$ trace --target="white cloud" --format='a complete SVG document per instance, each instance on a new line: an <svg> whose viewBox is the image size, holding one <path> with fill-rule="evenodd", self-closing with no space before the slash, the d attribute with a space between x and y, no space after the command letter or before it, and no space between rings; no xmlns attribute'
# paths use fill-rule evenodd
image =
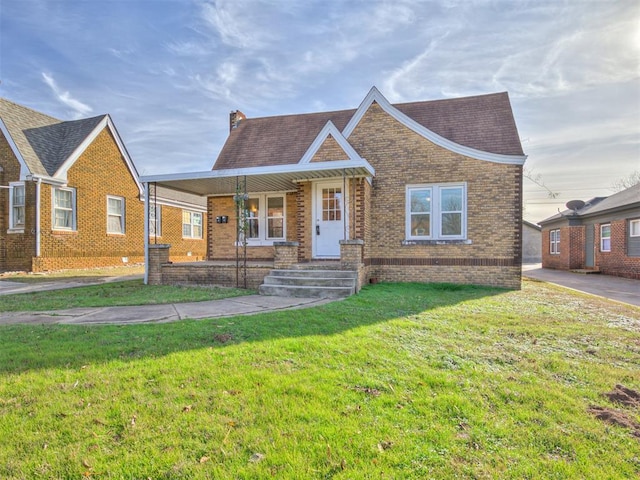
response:
<svg viewBox="0 0 640 480"><path fill-rule="evenodd" d="M94 109L78 100L74 99L68 91L62 91L58 86L52 76L46 73L42 72L42 76L44 81L51 89L56 96L58 100L73 110L74 116L76 118L80 118L89 114Z"/></svg>

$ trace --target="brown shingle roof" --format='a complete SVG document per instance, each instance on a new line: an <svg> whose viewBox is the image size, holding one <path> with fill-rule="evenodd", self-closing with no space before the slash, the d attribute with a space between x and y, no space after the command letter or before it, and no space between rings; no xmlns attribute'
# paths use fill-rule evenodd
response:
<svg viewBox="0 0 640 480"><path fill-rule="evenodd" d="M509 155L523 155L522 149L507 92L469 97L398 104L394 107L420 124L441 136L458 144L486 152ZM352 110L244 119L230 134L214 165L212 170L294 164L299 161L329 119L341 132L357 110Z"/></svg>

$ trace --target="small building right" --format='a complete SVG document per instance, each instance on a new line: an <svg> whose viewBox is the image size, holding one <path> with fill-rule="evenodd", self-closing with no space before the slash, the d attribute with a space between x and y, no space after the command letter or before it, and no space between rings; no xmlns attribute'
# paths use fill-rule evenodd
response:
<svg viewBox="0 0 640 480"><path fill-rule="evenodd" d="M567 203L567 209L538 223L542 228L542 267L547 268L567 270L594 270L604 274L635 279L640 279L640 183L608 197L596 197L586 202L575 200Z"/></svg>

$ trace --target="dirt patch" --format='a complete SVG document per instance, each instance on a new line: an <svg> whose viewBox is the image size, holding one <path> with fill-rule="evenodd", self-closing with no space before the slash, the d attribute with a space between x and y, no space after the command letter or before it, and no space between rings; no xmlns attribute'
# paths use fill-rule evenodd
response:
<svg viewBox="0 0 640 480"><path fill-rule="evenodd" d="M623 427L631 430L631 434L640 440L640 424L633 419L631 415L626 412L608 407L592 406L587 410L597 418L609 424ZM613 402L635 409L640 408L640 392L628 388L618 384L612 391L603 395Z"/></svg>
<svg viewBox="0 0 640 480"><path fill-rule="evenodd" d="M640 392L630 389L618 384L613 391L605 394L605 396L615 403L619 403L626 406L638 408L640 407Z"/></svg>

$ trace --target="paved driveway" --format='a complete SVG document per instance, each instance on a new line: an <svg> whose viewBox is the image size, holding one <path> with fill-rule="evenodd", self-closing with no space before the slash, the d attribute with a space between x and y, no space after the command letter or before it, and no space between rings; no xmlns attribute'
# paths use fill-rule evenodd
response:
<svg viewBox="0 0 640 480"><path fill-rule="evenodd" d="M567 271L541 268L540 264L523 265L522 276L552 283L587 293L600 296L624 303L640 306L640 280L636 280L600 274L587 274L575 273Z"/></svg>

